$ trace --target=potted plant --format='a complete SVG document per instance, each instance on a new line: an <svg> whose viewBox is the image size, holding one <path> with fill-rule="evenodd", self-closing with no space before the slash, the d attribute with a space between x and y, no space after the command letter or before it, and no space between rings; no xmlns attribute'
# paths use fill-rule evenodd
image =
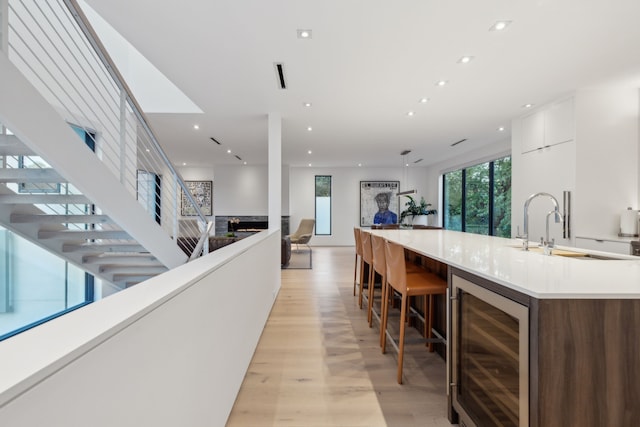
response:
<svg viewBox="0 0 640 427"><path fill-rule="evenodd" d="M412 196L405 196L410 199L405 203L406 209L401 212L400 219L400 223L403 223L405 217L411 216L412 220L412 223L418 224L419 223L424 223L421 225L427 225L427 215L433 215L437 213L437 209L428 209L432 205L426 202L422 196L419 205ZM424 221L419 217L424 216Z"/></svg>

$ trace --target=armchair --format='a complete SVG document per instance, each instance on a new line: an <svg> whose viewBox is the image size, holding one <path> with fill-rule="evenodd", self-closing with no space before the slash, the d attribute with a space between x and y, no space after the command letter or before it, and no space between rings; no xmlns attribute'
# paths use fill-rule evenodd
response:
<svg viewBox="0 0 640 427"><path fill-rule="evenodd" d="M297 249L298 245L302 244L306 245L311 252L311 249L308 244L313 235L313 231L315 224L315 219L302 219L297 229L294 233L289 236L292 244L296 244Z"/></svg>

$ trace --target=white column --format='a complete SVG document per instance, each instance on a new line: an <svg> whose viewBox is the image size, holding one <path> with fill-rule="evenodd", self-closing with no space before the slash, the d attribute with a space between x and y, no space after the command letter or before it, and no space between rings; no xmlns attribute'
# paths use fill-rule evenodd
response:
<svg viewBox="0 0 640 427"><path fill-rule="evenodd" d="M269 230L281 229L281 201L282 197L281 190L282 173L281 124L281 117L280 113L268 113L268 210Z"/></svg>

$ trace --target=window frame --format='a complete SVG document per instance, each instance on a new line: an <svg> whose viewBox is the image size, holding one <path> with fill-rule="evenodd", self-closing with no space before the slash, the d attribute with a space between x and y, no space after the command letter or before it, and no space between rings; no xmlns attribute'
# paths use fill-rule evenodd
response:
<svg viewBox="0 0 640 427"><path fill-rule="evenodd" d="M445 229L449 229L446 215L443 214L448 211L445 206L447 199L447 175L453 173L461 171L461 190L460 188L461 200L460 206L461 212L460 226L462 232L467 232L466 222L467 192L467 169L486 163L488 163L489 186L488 191L488 226L487 235L491 236L495 236L496 227L494 223L495 217L495 166L496 162L509 158L512 162L512 155L505 155L503 156L473 164L457 169L450 170L442 174L442 195L443 213L442 224Z"/></svg>
<svg viewBox="0 0 640 427"><path fill-rule="evenodd" d="M333 184L332 175L314 175L314 218L316 226L314 228L314 235L319 236L332 236L332 204L333 200L332 193L332 186ZM329 228L328 233L318 233L318 205L317 201L319 196L318 195L318 178L328 178L329 180L329 219Z"/></svg>

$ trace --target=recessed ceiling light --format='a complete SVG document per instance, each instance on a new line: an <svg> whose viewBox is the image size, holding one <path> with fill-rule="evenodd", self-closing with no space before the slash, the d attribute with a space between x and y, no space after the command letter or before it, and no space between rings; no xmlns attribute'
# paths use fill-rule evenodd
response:
<svg viewBox="0 0 640 427"><path fill-rule="evenodd" d="M307 126L307 131L312 131L313 129L310 125L308 128Z"/></svg>
<svg viewBox="0 0 640 427"><path fill-rule="evenodd" d="M362 164L360 163L359 162L358 167L362 167Z"/></svg>
<svg viewBox="0 0 640 427"><path fill-rule="evenodd" d="M245 165L247 165L247 162L245 161L242 163Z"/></svg>
<svg viewBox="0 0 640 427"><path fill-rule="evenodd" d="M194 124L193 127L193 129L197 130L199 129L199 125L198 124Z"/></svg>
<svg viewBox="0 0 640 427"><path fill-rule="evenodd" d="M466 64L472 61L475 58L472 56L462 56L458 61L458 63Z"/></svg>
<svg viewBox="0 0 640 427"><path fill-rule="evenodd" d="M420 103L426 103L430 100L427 98L421 98L420 101Z"/></svg>
<svg viewBox="0 0 640 427"><path fill-rule="evenodd" d="M405 167L409 167L409 163L407 163L406 162Z"/></svg>
<svg viewBox="0 0 640 427"><path fill-rule="evenodd" d="M409 116L414 116L415 112L414 111L410 111L406 114Z"/></svg>
<svg viewBox="0 0 640 427"><path fill-rule="evenodd" d="M183 161L182 165L185 166L188 164L184 162Z"/></svg>
<svg viewBox="0 0 640 427"><path fill-rule="evenodd" d="M505 21L498 21L493 24L490 28L489 30L492 31L502 31L506 29L511 23L513 21L507 21L509 20Z"/></svg>
<svg viewBox="0 0 640 427"><path fill-rule="evenodd" d="M521 107L526 108L530 108L534 106L534 104L528 103L529 104L525 104Z"/></svg>
<svg viewBox="0 0 640 427"><path fill-rule="evenodd" d="M227 149L227 153L231 153L231 149Z"/></svg>
<svg viewBox="0 0 640 427"><path fill-rule="evenodd" d="M306 102L302 104L306 107L311 107L312 105L312 103L308 102Z"/></svg>
<svg viewBox="0 0 640 427"><path fill-rule="evenodd" d="M503 132L505 129L506 128L502 126L497 129L499 132Z"/></svg>
<svg viewBox="0 0 640 427"><path fill-rule="evenodd" d="M437 86L444 86L449 83L445 80L441 80L436 83Z"/></svg>
<svg viewBox="0 0 640 427"><path fill-rule="evenodd" d="M298 29L297 32L297 37L301 39L311 39L312 37L312 30L308 29Z"/></svg>
<svg viewBox="0 0 640 427"><path fill-rule="evenodd" d="M312 165L313 164L309 163L308 166L311 167Z"/></svg>
<svg viewBox="0 0 640 427"><path fill-rule="evenodd" d="M146 149L146 152L150 152L150 149Z"/></svg>
<svg viewBox="0 0 640 427"><path fill-rule="evenodd" d="M312 154L312 150L308 150L308 154Z"/></svg>

